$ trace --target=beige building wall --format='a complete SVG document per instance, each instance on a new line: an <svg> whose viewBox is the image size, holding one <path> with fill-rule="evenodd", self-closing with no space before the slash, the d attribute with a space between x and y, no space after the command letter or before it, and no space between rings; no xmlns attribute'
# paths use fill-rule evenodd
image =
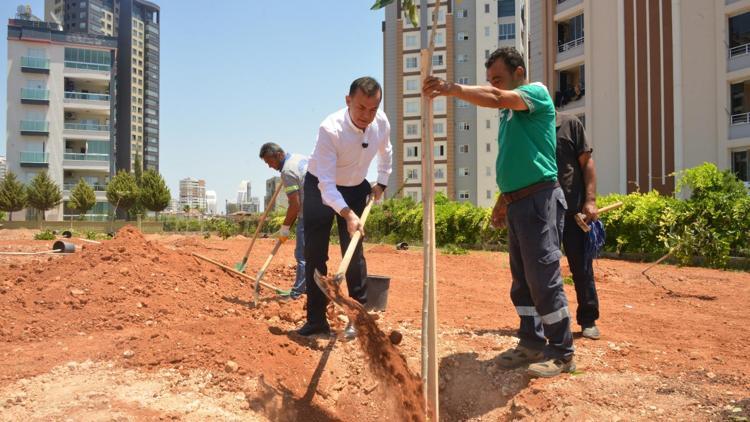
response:
<svg viewBox="0 0 750 422"><path fill-rule="evenodd" d="M672 173L708 162L716 163L720 169L732 169L732 151L750 151L750 118L741 115L732 117L730 91L731 84L750 80L750 48L734 57L729 54L729 17L750 12L750 0L566 0L560 3L532 1L531 44L531 74L542 79L554 96L559 87L559 72L581 64L585 66L585 95L583 100L559 109L583 118L597 165L599 193L657 190L671 194L675 183ZM560 53L557 37L557 24L582 12L585 34L582 54Z"/></svg>

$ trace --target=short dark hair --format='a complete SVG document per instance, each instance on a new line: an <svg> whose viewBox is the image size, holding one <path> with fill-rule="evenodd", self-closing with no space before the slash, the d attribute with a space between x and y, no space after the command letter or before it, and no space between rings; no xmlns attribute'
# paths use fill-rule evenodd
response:
<svg viewBox="0 0 750 422"><path fill-rule="evenodd" d="M488 58L485 63L485 68L489 69L498 59L502 60L510 72L514 72L519 67L523 68L525 76L527 69L523 57L517 49L513 47L501 47L494 51Z"/></svg>
<svg viewBox="0 0 750 422"><path fill-rule="evenodd" d="M364 76L366 77L361 77L353 81L351 85L350 84L349 96L353 96L356 94L357 90L361 90L367 97L372 97L381 92L382 90L380 85L377 80L368 76Z"/></svg>
<svg viewBox="0 0 750 422"><path fill-rule="evenodd" d="M282 153L285 151L278 144L271 142L270 142L263 144L261 147L259 156L262 160L265 156L272 154L275 154L280 152Z"/></svg>

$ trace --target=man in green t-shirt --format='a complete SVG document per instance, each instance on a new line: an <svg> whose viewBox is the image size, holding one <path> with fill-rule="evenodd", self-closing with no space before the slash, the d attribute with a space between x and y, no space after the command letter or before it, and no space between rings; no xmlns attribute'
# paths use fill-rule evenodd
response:
<svg viewBox="0 0 750 422"><path fill-rule="evenodd" d="M452 96L482 107L500 109L499 150L496 162L497 183L502 193L493 210L493 224L498 227L508 226L510 264L512 276L511 298L520 318L519 344L516 348L505 351L500 356L501 366L512 368L528 364L528 371L531 376L548 377L575 370L573 345L567 299L564 292L559 261L562 255L560 248L566 204L563 192L557 181L555 109L546 87L539 83L527 83L524 59L514 47L503 47L490 54L485 64L489 86L467 86L446 81L436 77L428 77L423 84L423 94L433 98L437 96Z"/></svg>

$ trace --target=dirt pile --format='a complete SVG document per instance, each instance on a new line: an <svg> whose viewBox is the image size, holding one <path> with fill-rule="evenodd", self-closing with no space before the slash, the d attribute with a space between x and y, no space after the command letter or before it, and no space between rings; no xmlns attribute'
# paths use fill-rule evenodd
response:
<svg viewBox="0 0 750 422"><path fill-rule="evenodd" d="M389 395L394 402L396 413L405 420L418 422L425 420L425 405L422 380L410 371L405 358L392 343L386 334L380 329L375 321L365 310L362 305L342 293L339 283L326 283L326 288L329 297L337 298L336 302L345 308L349 320L353 322L358 332L357 338L364 352L364 356L370 369L375 376L387 386Z"/></svg>
<svg viewBox="0 0 750 422"><path fill-rule="evenodd" d="M99 245L83 244L81 252L63 259L50 258L17 264L0 269L1 291L6 297L2 309L9 317L0 329L0 340L6 341L49 337L63 333L107 329L121 330L131 324L151 322L155 324L195 317L197 310L209 315L226 307L222 297L236 293L238 281L217 269L203 264L186 254L170 250L147 240L133 227L125 227L118 232L114 240Z"/></svg>

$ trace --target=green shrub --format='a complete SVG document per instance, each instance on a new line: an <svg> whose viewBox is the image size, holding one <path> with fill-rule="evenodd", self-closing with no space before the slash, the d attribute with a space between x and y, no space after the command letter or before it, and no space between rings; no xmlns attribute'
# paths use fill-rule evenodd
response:
<svg viewBox="0 0 750 422"><path fill-rule="evenodd" d="M35 234L34 237L35 240L55 240L56 238L55 234L50 230L48 228L47 230L43 230Z"/></svg>

